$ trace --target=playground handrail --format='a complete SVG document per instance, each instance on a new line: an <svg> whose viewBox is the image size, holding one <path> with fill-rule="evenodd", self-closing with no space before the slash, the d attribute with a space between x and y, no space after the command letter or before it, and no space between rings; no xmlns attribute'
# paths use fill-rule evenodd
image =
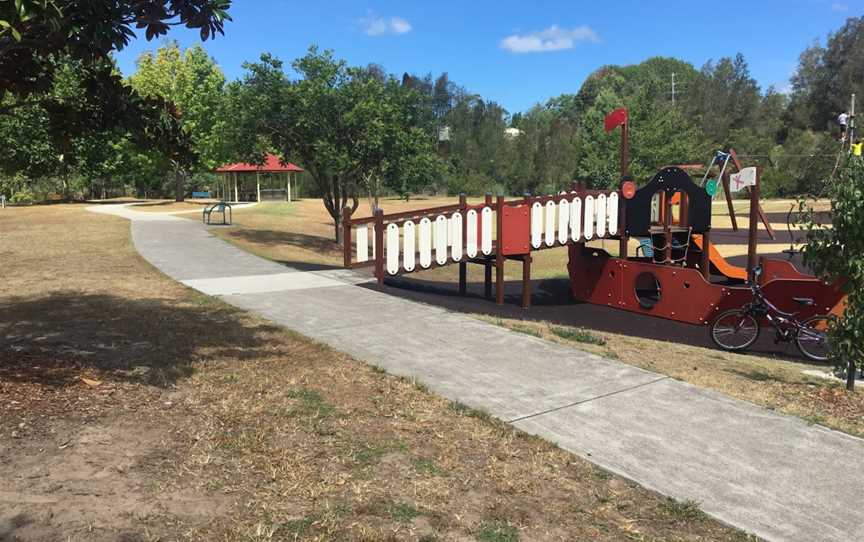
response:
<svg viewBox="0 0 864 542"><path fill-rule="evenodd" d="M530 260L531 251L566 245L578 241L617 236L615 231L623 231L623 212L617 209L620 190L588 190L582 185L574 184L571 189L557 194L505 199L502 195L495 198L488 194L483 202L469 204L462 194L459 203L385 214L380 208L369 217L353 218L349 209L342 209L343 265L347 268L375 267L375 275L382 284L385 274L393 275L458 263L478 263L495 266L497 274L503 271L503 262L507 259ZM597 229L584 226L589 207L580 212L577 206L568 225L567 205L584 202L588 205L591 199L595 200L596 217L591 213L592 223L597 220ZM561 214L562 209L567 217L549 218ZM607 198L613 198L617 201L609 201L608 212L606 208ZM460 264L460 275L464 273L464 266Z"/></svg>

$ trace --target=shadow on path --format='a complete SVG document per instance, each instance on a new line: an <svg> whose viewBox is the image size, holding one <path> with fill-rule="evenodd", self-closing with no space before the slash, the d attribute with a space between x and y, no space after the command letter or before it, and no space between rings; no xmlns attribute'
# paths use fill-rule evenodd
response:
<svg viewBox="0 0 864 542"><path fill-rule="evenodd" d="M708 337L707 330L704 326L691 325L586 303L578 303L572 300L569 280L564 278L532 281L532 306L528 311L521 308L521 281L510 281L505 283L505 304L501 306L483 297L483 282L469 282L466 296L459 296L457 283L422 280L401 276L388 279L385 288L389 294L464 313L586 328L599 331L708 348L715 348ZM805 362L789 344L774 345L771 329L765 329L757 342L747 353L782 357L795 361ZM375 288L374 283L364 287Z"/></svg>

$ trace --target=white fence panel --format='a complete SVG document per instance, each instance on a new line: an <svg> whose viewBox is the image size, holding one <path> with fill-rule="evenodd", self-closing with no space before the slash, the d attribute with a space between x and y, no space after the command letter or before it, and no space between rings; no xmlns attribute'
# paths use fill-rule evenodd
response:
<svg viewBox="0 0 864 542"><path fill-rule="evenodd" d="M618 233L619 215L619 197L617 192L611 192L607 200L607 208L608 230L610 235L615 235Z"/></svg>
<svg viewBox="0 0 864 542"><path fill-rule="evenodd" d="M461 261L463 249L462 243L463 221L461 212L454 212L449 221L451 226L450 230L451 236L451 256L454 261Z"/></svg>
<svg viewBox="0 0 864 542"><path fill-rule="evenodd" d="M440 265L447 264L448 234L449 227L447 217L443 215L439 215L435 221L435 254L436 262Z"/></svg>
<svg viewBox="0 0 864 542"><path fill-rule="evenodd" d="M389 274L394 275L398 273L399 269L400 241L400 234L398 225L392 223L387 225L386 232L386 269Z"/></svg>
<svg viewBox="0 0 864 542"><path fill-rule="evenodd" d="M593 196L589 195L585 197L584 206L584 212L583 233L586 240L592 239L594 235L594 222L595 218L594 201Z"/></svg>
<svg viewBox="0 0 864 542"><path fill-rule="evenodd" d="M481 212L481 250L484 255L490 255L492 251L492 235L493 231L492 220L492 209L489 207L484 207Z"/></svg>
<svg viewBox="0 0 864 542"><path fill-rule="evenodd" d="M415 250L416 228L414 222L409 220L404 223L403 230L403 267L405 271L412 272L415 267Z"/></svg>
<svg viewBox="0 0 864 542"><path fill-rule="evenodd" d="M555 229L556 223L555 216L556 206L554 201L548 201L545 206L545 244L550 247L554 245L555 241Z"/></svg>
<svg viewBox="0 0 864 542"><path fill-rule="evenodd" d="M596 233L598 237L602 238L606 236L606 229L607 221L606 217L607 209L606 194L599 194L595 202L596 222Z"/></svg>
<svg viewBox="0 0 864 542"><path fill-rule="evenodd" d="M558 205L558 241L562 244L567 244L569 232L570 208L570 204L566 199L562 199Z"/></svg>
<svg viewBox="0 0 864 542"><path fill-rule="evenodd" d="M543 207L541 203L536 202L532 204L531 213L531 244L533 248L540 248L542 243L543 223Z"/></svg>
<svg viewBox="0 0 864 542"><path fill-rule="evenodd" d="M430 267L432 259L432 226L431 221L427 218L421 218L419 225L419 258L421 267L425 269Z"/></svg>
<svg viewBox="0 0 864 542"><path fill-rule="evenodd" d="M581 238L582 234L582 199L575 196L570 205L570 239L577 243Z"/></svg>
<svg viewBox="0 0 864 542"><path fill-rule="evenodd" d="M473 258L476 257L478 250L478 241L477 237L478 227L478 221L477 210L471 209L466 214L466 253L469 258Z"/></svg>
<svg viewBox="0 0 864 542"><path fill-rule="evenodd" d="M365 225L361 225L356 228L356 244L357 256L356 258L357 262L366 262L369 258L369 238L368 234L369 228Z"/></svg>

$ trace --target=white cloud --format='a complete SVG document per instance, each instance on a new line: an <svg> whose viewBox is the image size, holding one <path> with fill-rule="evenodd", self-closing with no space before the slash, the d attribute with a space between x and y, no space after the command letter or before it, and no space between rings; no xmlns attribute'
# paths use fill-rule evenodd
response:
<svg viewBox="0 0 864 542"><path fill-rule="evenodd" d="M560 27L555 24L546 29L525 34L515 34L504 38L500 43L501 48L517 53L544 52L565 50L573 48L578 42L597 42L601 41L600 37L591 27L583 25L570 29Z"/></svg>
<svg viewBox="0 0 864 542"><path fill-rule="evenodd" d="M849 7L848 4L836 2L831 4L831 10L835 12L843 12L848 11Z"/></svg>
<svg viewBox="0 0 864 542"><path fill-rule="evenodd" d="M412 25L406 19L399 17L394 17L386 18L371 14L359 20L364 33L370 36L395 35L399 35L404 34L412 30Z"/></svg>

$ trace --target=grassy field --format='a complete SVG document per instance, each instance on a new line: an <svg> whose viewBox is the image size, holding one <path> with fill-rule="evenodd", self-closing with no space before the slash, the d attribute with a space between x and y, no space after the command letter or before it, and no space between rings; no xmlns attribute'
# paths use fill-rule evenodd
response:
<svg viewBox="0 0 864 542"><path fill-rule="evenodd" d="M475 411L431 395L421 386L394 377L177 284L155 270L134 252L126 220L84 212L81 206L59 205L1 210L3 279L0 283L0 475L0 540L437 540L742 540L748 537L703 515L695 503L680 503L659 496ZM283 216L257 212L257 220L277 226ZM292 257L315 251L298 245Z"/></svg>
<svg viewBox="0 0 864 542"><path fill-rule="evenodd" d="M814 366L795 356L790 357L783 351L762 354L729 354L710 348L677 342L674 330L667 341L641 336L638 331L631 334L591 331L606 342L605 346L586 344L571 338L579 333L579 327L539 321L528 312L523 320L494 315L494 308L477 311L488 314L484 318L500 324L593 351L735 397L853 434L864 435L864 394L846 394L838 383L806 375L803 370L826 370L826 366ZM332 239L333 229L328 215L319 200L305 200L292 204L266 204L237 211L233 227L212 229L215 234L255 254L291 265L342 266L341 250ZM566 277L567 253L565 248L536 252L532 269L533 278L542 280ZM781 240L788 239L785 218L794 200L769 200L762 204ZM408 282L454 284L458 279L457 265L408 274ZM384 200L382 206L386 213L456 203L455 198L431 198L410 201ZM728 230L732 225L725 202L715 202L711 225L717 230ZM745 232L748 226L749 202L736 199L734 203L740 231ZM715 245L725 257L746 255L746 245L729 243ZM760 244L760 254L784 257L781 252L788 243ZM521 265L511 261L506 267L506 280L521 280ZM617 242L597 241L591 244L617 254ZM616 318L638 322L631 314L614 312ZM468 279L479 280L480 270L472 266ZM369 216L368 206L358 209L358 216ZM818 202L817 209L825 211L828 202ZM564 291L561 301L565 305L569 299ZM573 313L584 309L573 305ZM665 323L672 328L681 324Z"/></svg>

